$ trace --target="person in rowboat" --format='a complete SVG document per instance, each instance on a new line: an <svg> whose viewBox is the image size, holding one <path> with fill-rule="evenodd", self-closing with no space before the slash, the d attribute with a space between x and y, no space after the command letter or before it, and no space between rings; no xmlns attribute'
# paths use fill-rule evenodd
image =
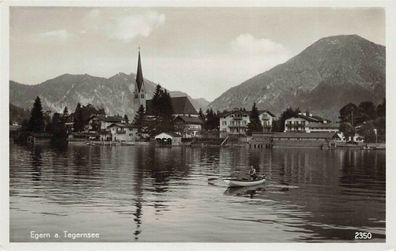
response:
<svg viewBox="0 0 396 251"><path fill-rule="evenodd" d="M249 173L251 180L256 180L257 178L256 170L253 166L252 164L250 167Z"/></svg>

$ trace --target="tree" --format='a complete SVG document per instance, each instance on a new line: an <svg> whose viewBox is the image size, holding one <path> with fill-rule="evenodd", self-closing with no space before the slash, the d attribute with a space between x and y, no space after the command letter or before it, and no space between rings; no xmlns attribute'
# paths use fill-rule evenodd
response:
<svg viewBox="0 0 396 251"><path fill-rule="evenodd" d="M153 115L157 115L159 113L158 109L160 109L160 104L161 100L160 100L163 93L163 91L160 85L158 84L155 89L151 104L152 106L152 111Z"/></svg>
<svg viewBox="0 0 396 251"><path fill-rule="evenodd" d="M160 85L157 85L152 101L151 106L154 117L149 124L149 130L151 135L155 135L157 133L169 131L173 131L174 127L173 122L173 110L172 103L170 95L167 91L162 89Z"/></svg>
<svg viewBox="0 0 396 251"><path fill-rule="evenodd" d="M129 124L127 123L129 123L129 119L127 115L125 113L124 117L125 123Z"/></svg>
<svg viewBox="0 0 396 251"><path fill-rule="evenodd" d="M141 134L143 131L144 122L145 118L145 110L143 105L140 105L140 106L136 114L132 124L137 128L139 134Z"/></svg>
<svg viewBox="0 0 396 251"><path fill-rule="evenodd" d="M105 112L104 108L97 109L96 107L91 104L87 104L86 106L82 106L79 102L78 104L73 115L74 121L74 130L77 131L83 131L85 126L87 125L90 119L93 115L105 115Z"/></svg>
<svg viewBox="0 0 396 251"><path fill-rule="evenodd" d="M365 121L368 120L372 120L376 118L377 116L376 108L372 101L364 101L360 103L359 106L360 111L364 117Z"/></svg>
<svg viewBox="0 0 396 251"><path fill-rule="evenodd" d="M259 118L259 114L258 110L256 106L256 103L254 103L251 110L249 117L250 117L250 122L248 125L249 134L253 132L261 132L263 129L262 125Z"/></svg>
<svg viewBox="0 0 396 251"><path fill-rule="evenodd" d="M277 132L283 132L285 128L285 121L290 118L297 116L300 112L300 109L298 108L294 109L290 107L288 107L281 115L279 119L279 120L273 122L273 126L272 131Z"/></svg>
<svg viewBox="0 0 396 251"><path fill-rule="evenodd" d="M386 103L385 98L384 98L382 103L377 106L376 111L378 117L385 117L386 115Z"/></svg>
<svg viewBox="0 0 396 251"><path fill-rule="evenodd" d="M344 135L347 140L351 137L353 138L355 134L355 129L350 122L342 122L339 129Z"/></svg>
<svg viewBox="0 0 396 251"><path fill-rule="evenodd" d="M29 130L33 132L43 132L45 127L44 117L42 109L41 101L39 97L37 96L33 105L33 107L31 111L31 116L29 122Z"/></svg>
<svg viewBox="0 0 396 251"><path fill-rule="evenodd" d="M356 126L361 124L368 119L367 118L362 112L361 109L354 104L352 103L350 103L341 108L339 112L340 114L339 119L340 117L341 122L347 122L351 123L352 126Z"/></svg>
<svg viewBox="0 0 396 251"><path fill-rule="evenodd" d="M205 115L202 110L202 108L200 108L199 111L199 117L204 123L205 121Z"/></svg>
<svg viewBox="0 0 396 251"><path fill-rule="evenodd" d="M62 142L66 140L67 136L67 132L64 121L61 114L57 113L54 113L52 119L51 126L51 130L53 137L53 142Z"/></svg>
<svg viewBox="0 0 396 251"><path fill-rule="evenodd" d="M83 113L82 108L80 103L78 103L75 110L74 115L74 130L78 132L82 131L84 128L84 124Z"/></svg>
<svg viewBox="0 0 396 251"><path fill-rule="evenodd" d="M364 137L365 142L370 143L376 142L376 129L374 125L373 121L368 121L370 122L365 123L361 126L357 132L362 136Z"/></svg>
<svg viewBox="0 0 396 251"><path fill-rule="evenodd" d="M211 109L207 109L206 114L206 120L204 126L206 130L214 130L219 128L220 122L220 118L219 114L215 112L210 108Z"/></svg>
<svg viewBox="0 0 396 251"><path fill-rule="evenodd" d="M66 105L63 111L63 117L68 117L69 115L68 108Z"/></svg>

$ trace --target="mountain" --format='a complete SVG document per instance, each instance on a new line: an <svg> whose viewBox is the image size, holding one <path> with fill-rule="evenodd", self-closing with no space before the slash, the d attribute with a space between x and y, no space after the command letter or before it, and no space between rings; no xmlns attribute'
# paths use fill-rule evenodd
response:
<svg viewBox="0 0 396 251"><path fill-rule="evenodd" d="M44 109L59 112L63 111L64 107L67 106L69 111L73 111L79 101L83 106L89 103L97 107L104 107L107 114L126 114L131 117L135 108L133 102L133 91L135 78L135 74L119 73L109 78L105 78L92 76L86 74L82 75L64 74L53 79L48 80L38 85L24 85L10 80L10 103L19 107L26 109L31 109L33 103L36 96L40 96L42 104ZM145 80L145 85L149 100L154 92L156 84L146 79ZM201 106L200 100L195 100L190 98L197 111ZM176 93L181 95L181 91Z"/></svg>
<svg viewBox="0 0 396 251"><path fill-rule="evenodd" d="M314 43L290 60L252 78L228 90L212 102L209 107L219 110L229 110L235 107L243 107L249 110L255 101L259 109L267 109L279 115L284 110L289 106L298 107L303 111L308 110L322 115L334 120L337 118L339 110L342 106L350 102L358 103L362 101L369 100L378 103L385 97L385 47L371 42L357 35L341 35L323 38Z"/></svg>

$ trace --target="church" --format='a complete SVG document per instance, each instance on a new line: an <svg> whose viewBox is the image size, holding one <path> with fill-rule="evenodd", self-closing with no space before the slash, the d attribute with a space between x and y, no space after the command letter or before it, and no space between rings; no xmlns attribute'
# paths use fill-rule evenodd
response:
<svg viewBox="0 0 396 251"><path fill-rule="evenodd" d="M197 111L192 104L189 98L185 96L180 97L171 97L171 102L173 111L172 115L174 119L175 132L179 133L183 138L191 138L200 137L203 126L203 121L201 120ZM134 101L135 114L140 105L144 107L147 116L153 115L152 106L152 100L147 98L147 90L143 76L141 58L140 51L139 49L138 59L138 63L133 95Z"/></svg>
<svg viewBox="0 0 396 251"><path fill-rule="evenodd" d="M139 49L138 58L138 63L137 68L136 79L134 85L134 93L133 93L135 113L136 113L137 109L142 105L144 108L147 115L152 115L151 103L151 99L147 99L147 96L145 82L143 76L142 66L141 59L140 51ZM198 113L192 104L188 97L184 96L182 97L171 97L171 101L173 109L173 117L181 116L186 117L198 117Z"/></svg>

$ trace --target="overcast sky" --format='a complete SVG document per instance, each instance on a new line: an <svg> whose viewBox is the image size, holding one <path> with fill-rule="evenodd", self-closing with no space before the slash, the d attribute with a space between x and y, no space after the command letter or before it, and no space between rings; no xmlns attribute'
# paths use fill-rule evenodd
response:
<svg viewBox="0 0 396 251"><path fill-rule="evenodd" d="M145 77L171 90L185 91L194 98L201 97L212 100L228 89L292 57L317 40L323 37L342 34L357 34L376 43L385 45L385 29L384 10L375 8L239 8L114 8L53 7L12 7L10 14L10 79L25 84L36 84L65 73L80 74L86 73L94 76L109 77L119 72L131 73L136 71L138 46L141 46L143 73Z"/></svg>

